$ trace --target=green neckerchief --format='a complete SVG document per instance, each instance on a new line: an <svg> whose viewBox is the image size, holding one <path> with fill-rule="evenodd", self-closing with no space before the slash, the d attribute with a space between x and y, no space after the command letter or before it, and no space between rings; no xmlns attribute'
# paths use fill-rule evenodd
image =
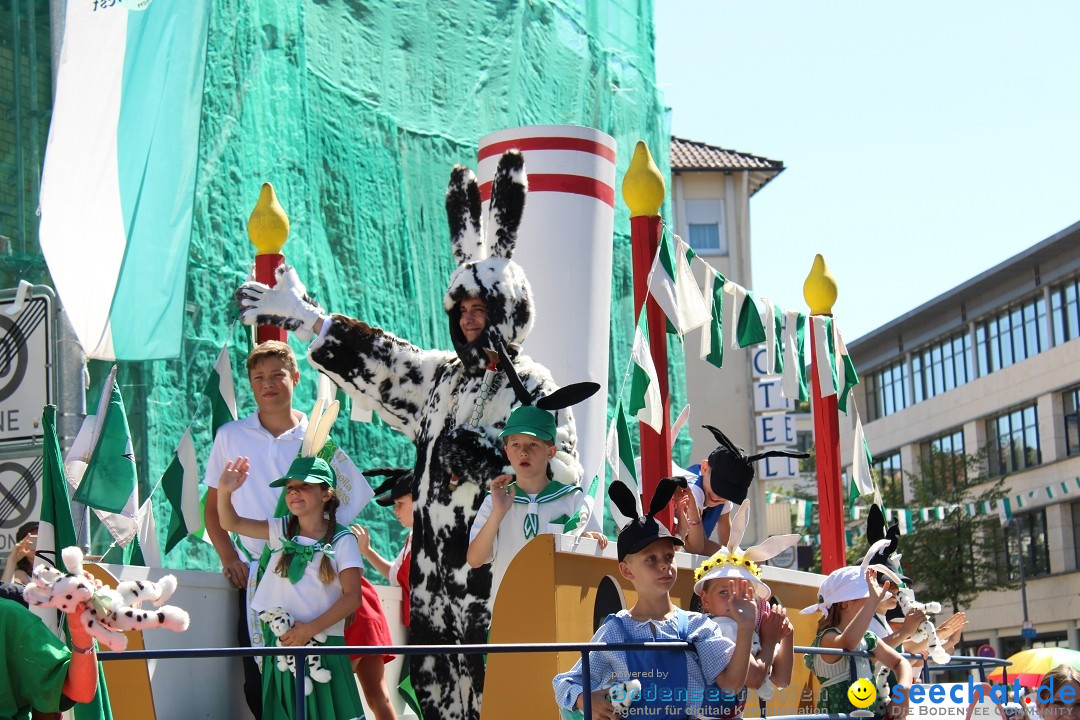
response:
<svg viewBox="0 0 1080 720"><path fill-rule="evenodd" d="M518 487L518 491L513 498L513 504L523 504L532 506L553 501L579 489L577 486L566 485L552 479L533 499ZM523 532L526 540L530 540L539 534L539 515L535 510L527 513L523 521ZM510 486L518 486L515 480Z"/></svg>
<svg viewBox="0 0 1080 720"><path fill-rule="evenodd" d="M294 556L289 565L288 578L292 584L296 584L302 577L307 566L313 558L316 552L321 552L325 557L334 558L333 545L342 534L351 532L338 523L334 533L329 542L325 543L319 542L309 545L297 542L293 539L282 538L282 554Z"/></svg>

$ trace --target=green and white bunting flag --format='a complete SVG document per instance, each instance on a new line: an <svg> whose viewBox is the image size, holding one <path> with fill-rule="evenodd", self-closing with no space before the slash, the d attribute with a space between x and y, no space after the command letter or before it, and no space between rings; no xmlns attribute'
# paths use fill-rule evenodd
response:
<svg viewBox="0 0 1080 720"><path fill-rule="evenodd" d="M795 503L796 511L796 517L795 524L796 528L809 527L813 522L813 503L803 499L797 499Z"/></svg>
<svg viewBox="0 0 1080 720"><path fill-rule="evenodd" d="M44 408L42 416L42 472L40 511L36 556L58 567L64 567L59 552L64 548L79 544L73 522L61 453L56 431L56 406L50 404ZM37 613L55 634L59 634L59 615L52 609L43 609Z"/></svg>
<svg viewBox="0 0 1080 720"><path fill-rule="evenodd" d="M139 526L136 538L124 548L123 556L125 565L132 565L150 567L161 567L161 555L158 540L153 508L153 497L147 499L140 509L138 514Z"/></svg>
<svg viewBox="0 0 1080 720"><path fill-rule="evenodd" d="M690 268L688 257L693 257L693 252L683 240L675 235L665 232L661 236L657 252L648 277L648 289L680 336L707 323L710 318L710 312Z"/></svg>
<svg viewBox="0 0 1080 720"><path fill-rule="evenodd" d="M209 399L211 410L211 428L214 438L220 426L237 419L237 412L232 369L227 342L220 352L202 393Z"/></svg>
<svg viewBox="0 0 1080 720"><path fill-rule="evenodd" d="M807 384L805 353L806 316L796 311L790 311L785 314L783 330L783 342L784 364L782 378L782 395L787 398L802 401L810 399Z"/></svg>
<svg viewBox="0 0 1080 720"><path fill-rule="evenodd" d="M838 408L846 414L848 413L848 397L854 386L860 382L854 366L838 328L833 322L834 339L837 356L837 377L842 380L838 398Z"/></svg>
<svg viewBox="0 0 1080 720"><path fill-rule="evenodd" d="M854 508L856 499L868 495L874 495L876 491L873 482L871 470L873 459L866 441L863 427L858 412L853 403L855 418L852 459L851 476L848 489L848 508Z"/></svg>
<svg viewBox="0 0 1080 720"><path fill-rule="evenodd" d="M616 405L613 417L606 440L606 460L612 472L612 482L619 480L631 488L638 503L638 509L640 514L640 487L635 467L635 455L627 422L620 400ZM620 526L628 520L612 503L610 509L614 520ZM596 507L604 507L606 502L602 496L597 498Z"/></svg>
<svg viewBox="0 0 1080 720"><path fill-rule="evenodd" d="M1011 504L1008 498L1004 498L997 501L997 510L1000 523L1003 527L1011 521L1013 516Z"/></svg>
<svg viewBox="0 0 1080 720"><path fill-rule="evenodd" d="M612 471L612 479L621 481L637 493L640 488L635 468L635 455L627 422L620 402L617 403L606 440L606 456L608 464Z"/></svg>
<svg viewBox="0 0 1080 720"><path fill-rule="evenodd" d="M646 315L643 307L638 319L632 351L632 358L633 367L628 412L642 422L650 426L659 434L663 425L663 409L658 376L651 354Z"/></svg>
<svg viewBox="0 0 1080 720"><path fill-rule="evenodd" d="M701 345L700 358L718 368L722 368L724 347L723 335L724 287L727 281L724 276L705 263L705 279L704 296L711 305L711 319L701 331Z"/></svg>
<svg viewBox="0 0 1080 720"><path fill-rule="evenodd" d="M889 523L894 519L898 521L898 528L901 535L909 534L913 529L913 515L911 510L907 509L901 509L899 510L891 510L887 511Z"/></svg>
<svg viewBox="0 0 1080 720"><path fill-rule="evenodd" d="M94 509L100 520L120 546L125 546L136 537L139 527L139 510L138 481L128 422L114 367L105 382L95 415L87 416L67 457L68 480L76 489L73 499Z"/></svg>
<svg viewBox="0 0 1080 720"><path fill-rule="evenodd" d="M783 311L765 296L762 300L765 309L764 316L764 325L766 336L766 364L771 373L782 374L784 369L784 359L782 343L783 339Z"/></svg>
<svg viewBox="0 0 1080 720"><path fill-rule="evenodd" d="M197 458L189 426L185 431L170 463L161 479L161 487L172 509L172 514L164 551L169 552L182 540L189 535L200 532L203 527L199 486L199 475Z"/></svg>
<svg viewBox="0 0 1080 720"><path fill-rule="evenodd" d="M732 348L744 348L766 341L765 331L761 316L752 292L729 280L724 283L724 292L729 295L724 321Z"/></svg>
<svg viewBox="0 0 1080 720"><path fill-rule="evenodd" d="M814 314L811 318L814 347L814 362L822 398L837 394L839 382L838 381L833 328L831 317Z"/></svg>
<svg viewBox="0 0 1080 720"><path fill-rule="evenodd" d="M186 269L194 214L204 76L211 6L210 2L155 2L141 12L130 12L120 2L66 2L66 16L56 19L64 30L40 191L40 245L62 303L83 348L90 358L135 361L177 357L182 351Z"/></svg>

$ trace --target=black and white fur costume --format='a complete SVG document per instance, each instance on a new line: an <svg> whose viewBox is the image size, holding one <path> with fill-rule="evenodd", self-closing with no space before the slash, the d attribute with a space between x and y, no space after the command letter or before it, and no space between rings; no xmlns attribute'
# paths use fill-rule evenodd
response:
<svg viewBox="0 0 1080 720"><path fill-rule="evenodd" d="M521 267L512 260L527 190L523 158L516 150L501 157L492 188L492 199L485 229L478 184L472 171L459 165L453 168L445 200L456 267L443 300L456 352L424 350L395 335L347 316L333 315L329 328L309 347L309 360L365 407L373 407L386 422L415 441L417 453L415 476L419 480L412 539L411 597L411 642L418 644L484 643L489 629L490 567L471 570L466 561L470 527L491 479L502 473L506 463L499 434L518 399L503 373L490 370L484 349L505 345L522 384L534 400L558 389L548 370L519 351L534 322L531 288ZM479 718L485 667L481 655L413 657L412 678L426 720ZM579 484L583 473L576 452L576 431L570 409L557 411L557 455L550 463L554 479L566 484ZM477 296L486 304L487 324L482 336L468 343L460 327L459 302Z"/></svg>

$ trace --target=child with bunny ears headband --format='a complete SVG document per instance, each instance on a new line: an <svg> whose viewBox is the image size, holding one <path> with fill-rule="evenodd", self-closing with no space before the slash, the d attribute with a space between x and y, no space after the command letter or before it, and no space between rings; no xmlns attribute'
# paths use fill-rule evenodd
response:
<svg viewBox="0 0 1080 720"><path fill-rule="evenodd" d="M760 600L767 600L771 595L771 590L761 579L761 564L798 542L800 536L792 534L770 537L764 542L744 551L740 546L748 523L749 503L745 501L732 519L729 543L695 570L694 591L701 599L704 612L714 617L721 629L730 636L735 629L732 617L732 595L723 580L730 578L741 578L750 583ZM745 685L756 690L760 699L771 699L775 686L784 687L790 684L794 657L793 644L793 628L782 605L759 615L754 637L753 650ZM746 697L743 691L736 702L727 703L721 712L724 717L733 717L741 712ZM768 608L768 604L759 602L759 609Z"/></svg>
<svg viewBox="0 0 1080 720"><path fill-rule="evenodd" d="M641 680L640 698L632 704L631 714L673 717L699 717L704 699L717 700L724 691L736 692L745 682L755 615L753 592L746 580L726 580L736 597L734 603L739 620L736 641L726 638L714 622L702 614L683 611L671 602L670 591L676 579L675 548L683 544L654 516L670 502L679 481L668 477L659 482L647 514L641 517L635 492L619 481L613 483L608 494L621 512L632 520L618 535L617 548L620 575L634 586L638 600L632 608L607 617L591 641L617 643L681 641L694 642L694 652L681 651L595 652L590 655L590 677L584 679L580 660L570 671L556 676L553 681L557 704L566 710L584 710L584 693L590 693L592 718L613 718L615 713L608 691L611 684Z"/></svg>
<svg viewBox="0 0 1080 720"><path fill-rule="evenodd" d="M889 591L890 584L897 581L891 571L881 566L871 567L872 557L888 543L884 540L876 543L868 550L860 567L848 566L833 571L821 585L817 604L803 608L802 614L823 613L813 646L850 651L860 650L872 653L874 659L893 671L898 685L904 688L904 703L884 705L886 698L880 693L872 709L877 717L906 718L908 706L908 689L913 679L910 663L868 630L877 606ZM856 677L871 680L872 674L870 658L833 655L805 654L804 661L818 679L821 689L818 705L819 712L834 713L852 713L855 709L848 697L850 681L849 662L855 662ZM879 586L876 578L879 571L893 579Z"/></svg>

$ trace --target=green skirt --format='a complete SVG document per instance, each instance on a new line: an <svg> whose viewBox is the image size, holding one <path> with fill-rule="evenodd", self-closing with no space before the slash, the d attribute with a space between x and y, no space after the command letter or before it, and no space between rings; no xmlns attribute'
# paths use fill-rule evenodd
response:
<svg viewBox="0 0 1080 720"><path fill-rule="evenodd" d="M306 697L306 717L310 720L352 720L365 718L354 674L347 655L322 655L322 666L331 671L331 680L326 683L312 682L313 690ZM294 716L295 692L295 678L289 670L278 670L277 657L264 657L262 677L263 695L263 720L292 720ZM267 640L267 647L277 647L277 637L264 625L264 636ZM340 636L329 636L325 646L344 646L344 638ZM307 673L307 663L305 659L303 672Z"/></svg>

